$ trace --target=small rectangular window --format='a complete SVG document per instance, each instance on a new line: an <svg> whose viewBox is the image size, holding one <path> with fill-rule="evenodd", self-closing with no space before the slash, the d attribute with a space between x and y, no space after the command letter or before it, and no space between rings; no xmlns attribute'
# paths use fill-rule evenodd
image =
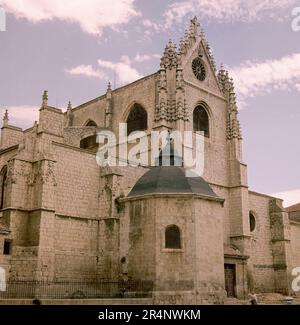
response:
<svg viewBox="0 0 300 325"><path fill-rule="evenodd" d="M4 240L3 255L10 255L11 251L11 241L7 240Z"/></svg>

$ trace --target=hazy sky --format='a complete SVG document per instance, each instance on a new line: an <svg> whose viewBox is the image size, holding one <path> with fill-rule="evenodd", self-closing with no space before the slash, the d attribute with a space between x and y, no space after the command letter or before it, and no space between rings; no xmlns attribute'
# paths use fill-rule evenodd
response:
<svg viewBox="0 0 300 325"><path fill-rule="evenodd" d="M300 7L300 0L190 0L184 1L150 0L0 0L0 6L6 10L6 31L0 32L0 113L9 108L11 123L26 127L31 126L37 117L43 89L49 90L49 104L64 109L70 99L73 107L102 94L106 89L108 79L117 87L158 70L160 57L169 38L178 43L192 16L197 15L213 50L218 66L223 62L234 78L239 100L241 122L244 140L244 158L248 165L249 185L252 190L268 193L284 192L281 196L288 199L287 205L300 200L300 157L299 140L300 118L300 18Z"/></svg>

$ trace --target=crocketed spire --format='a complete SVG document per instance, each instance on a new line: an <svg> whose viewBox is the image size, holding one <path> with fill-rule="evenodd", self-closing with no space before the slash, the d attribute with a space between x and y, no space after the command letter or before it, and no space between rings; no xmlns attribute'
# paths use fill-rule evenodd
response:
<svg viewBox="0 0 300 325"><path fill-rule="evenodd" d="M220 87L224 95L228 102L228 106L227 129L227 139L231 140L235 138L242 139L241 129L240 127L240 123L237 116L238 112L236 96L233 79L229 75L228 70L227 72L222 64L218 74L218 79Z"/></svg>

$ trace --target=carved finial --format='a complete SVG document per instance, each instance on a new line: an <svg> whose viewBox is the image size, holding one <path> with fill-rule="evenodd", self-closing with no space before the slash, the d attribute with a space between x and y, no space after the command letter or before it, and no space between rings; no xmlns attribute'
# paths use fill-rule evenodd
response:
<svg viewBox="0 0 300 325"><path fill-rule="evenodd" d="M38 123L39 122L35 121L33 127L34 131L37 131L38 127Z"/></svg>
<svg viewBox="0 0 300 325"><path fill-rule="evenodd" d="M193 16L195 17L191 20L191 24L197 26L198 24L197 16Z"/></svg>
<svg viewBox="0 0 300 325"><path fill-rule="evenodd" d="M111 86L111 82L109 80L107 87L107 92L110 92L112 90Z"/></svg>
<svg viewBox="0 0 300 325"><path fill-rule="evenodd" d="M3 126L7 126L9 121L9 119L8 110L6 109L4 114L3 121Z"/></svg>
<svg viewBox="0 0 300 325"><path fill-rule="evenodd" d="M48 92L49 91L45 90L42 97L42 107L44 107L48 106Z"/></svg>
<svg viewBox="0 0 300 325"><path fill-rule="evenodd" d="M71 101L68 102L68 103L66 115L66 127L68 127L72 126L73 119L72 106Z"/></svg>
<svg viewBox="0 0 300 325"><path fill-rule="evenodd" d="M191 23L189 31L189 36L192 37L196 37L198 33L198 28L200 25L198 22L196 15L191 21Z"/></svg>

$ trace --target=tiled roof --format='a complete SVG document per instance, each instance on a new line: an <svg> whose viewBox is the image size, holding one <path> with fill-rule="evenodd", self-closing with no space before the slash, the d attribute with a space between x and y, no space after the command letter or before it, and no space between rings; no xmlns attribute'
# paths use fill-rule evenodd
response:
<svg viewBox="0 0 300 325"><path fill-rule="evenodd" d="M291 213L289 212L295 212L300 211L300 203L296 204L286 208L287 212Z"/></svg>

